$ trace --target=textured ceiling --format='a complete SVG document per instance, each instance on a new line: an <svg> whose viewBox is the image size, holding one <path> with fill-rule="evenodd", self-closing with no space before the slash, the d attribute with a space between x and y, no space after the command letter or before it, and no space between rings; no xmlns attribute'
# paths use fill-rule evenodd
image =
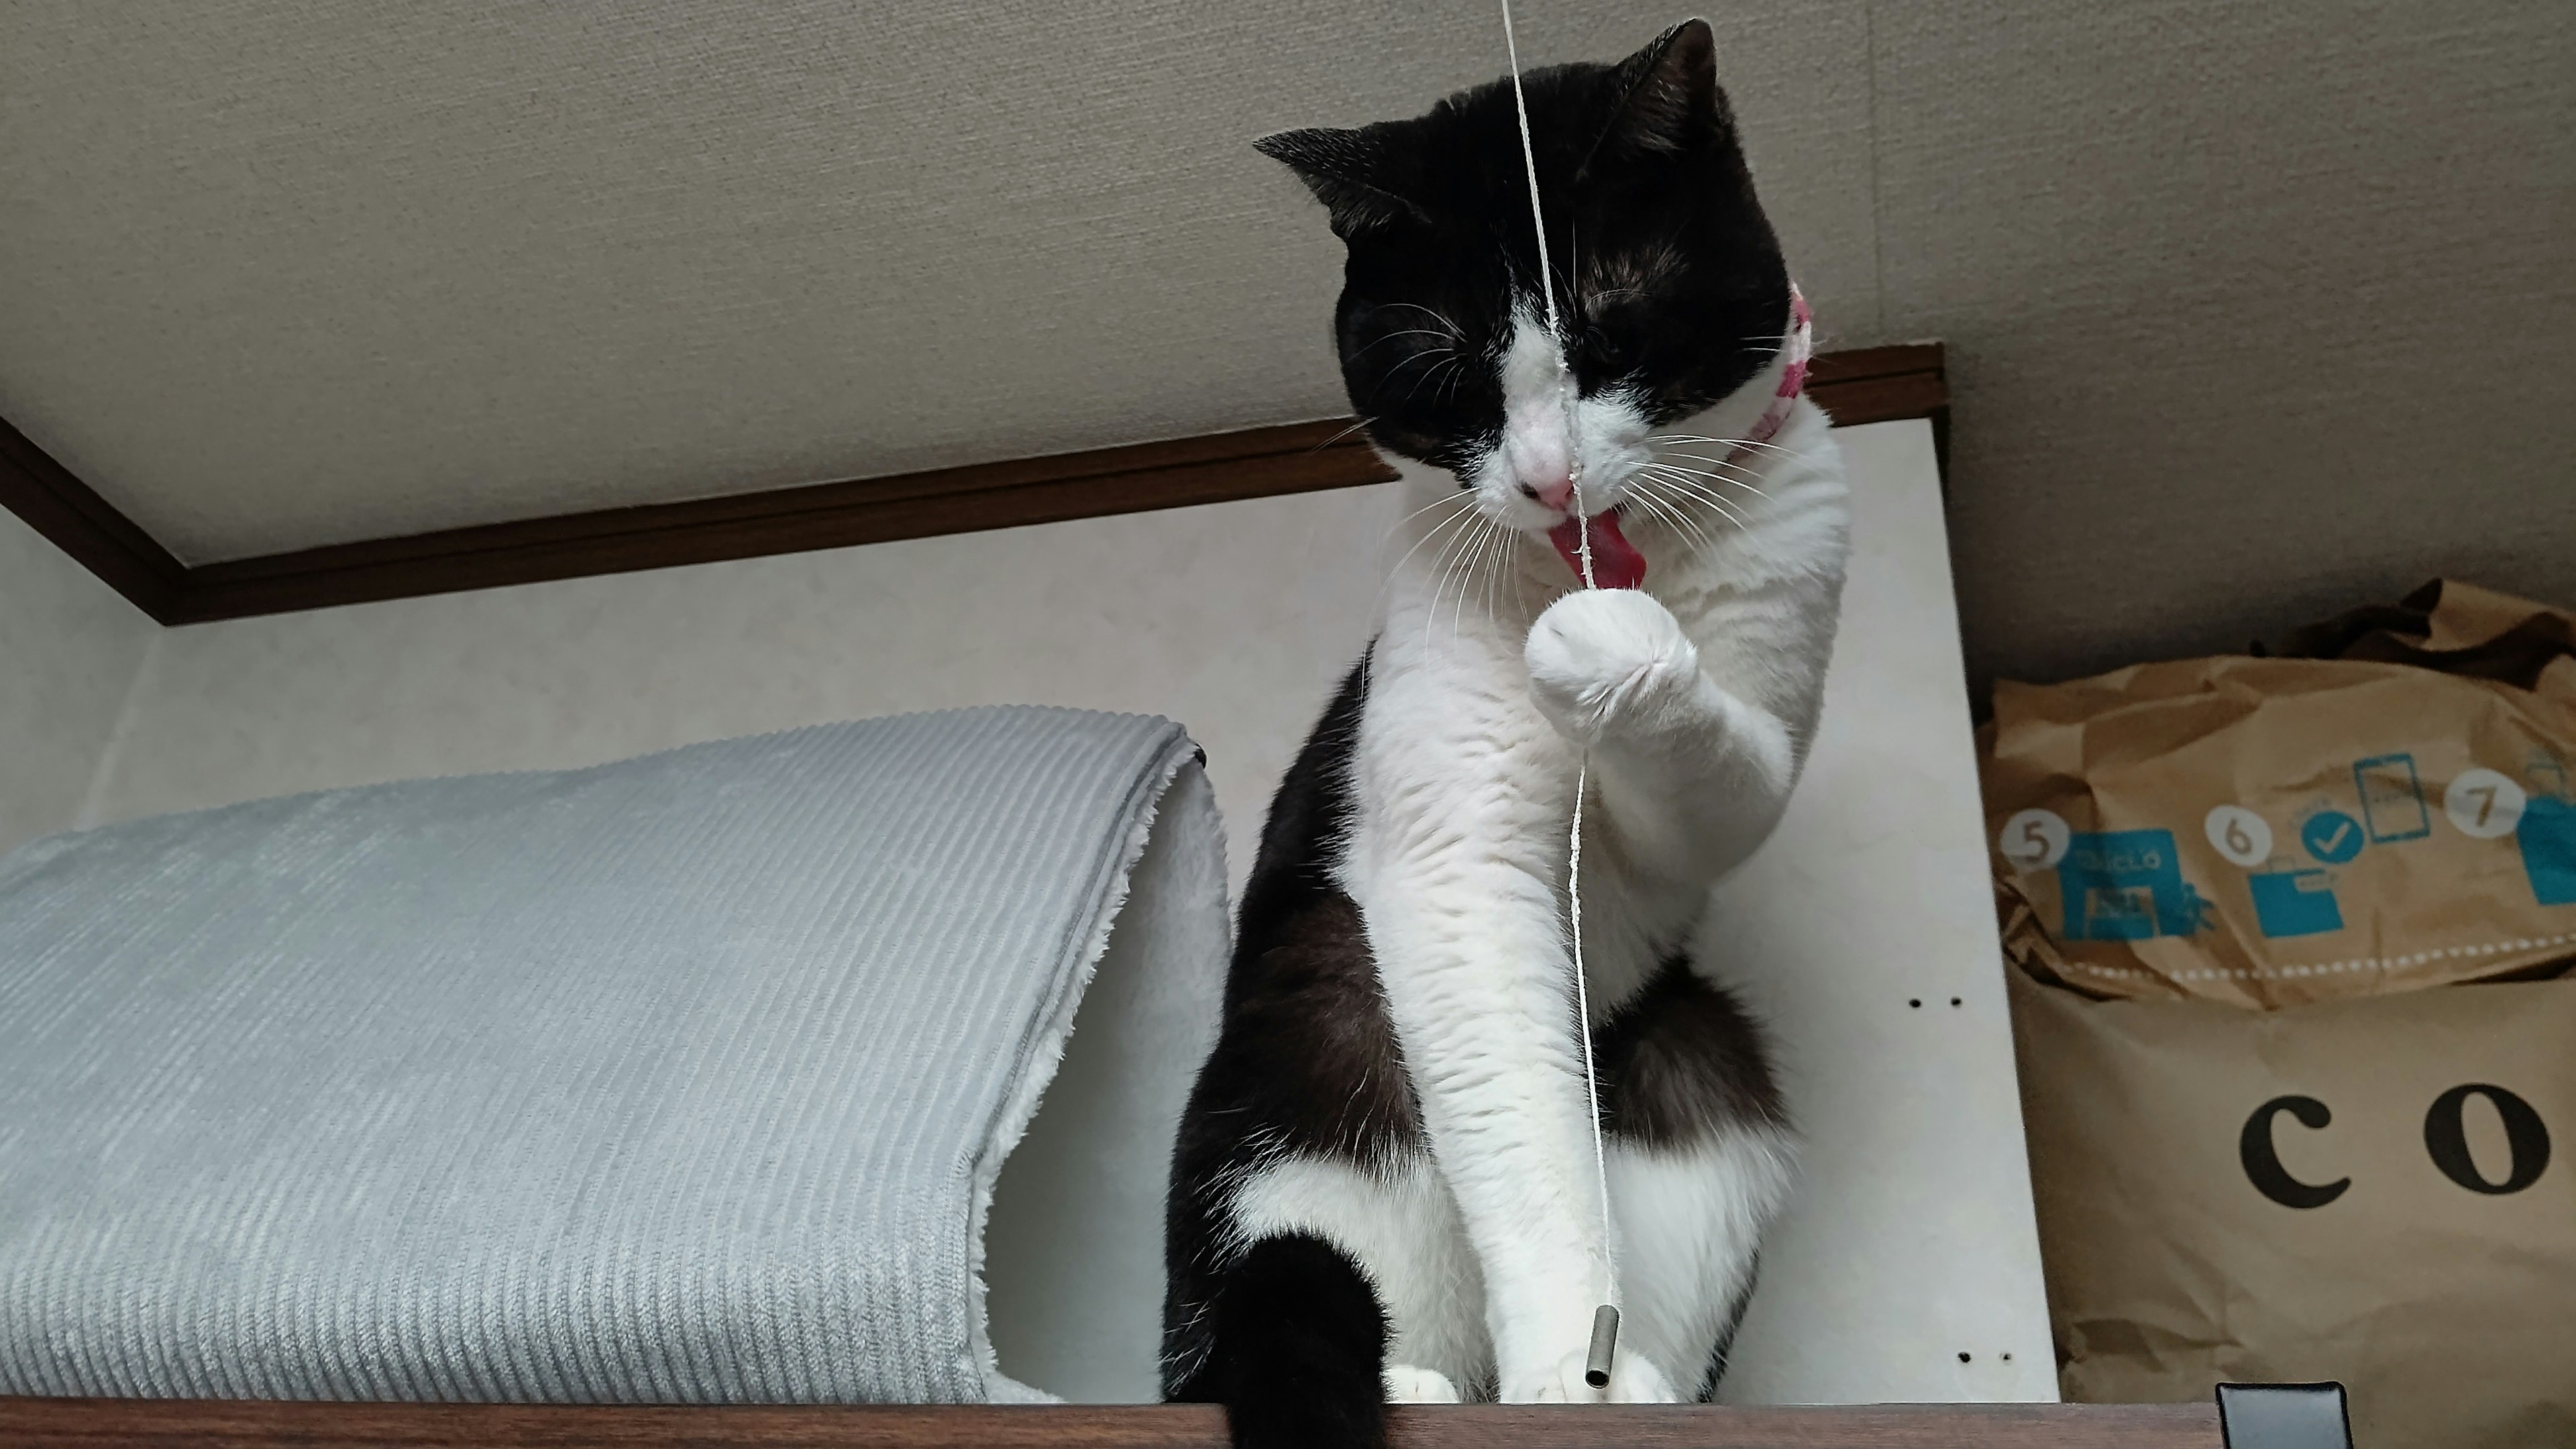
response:
<svg viewBox="0 0 2576 1449"><path fill-rule="evenodd" d="M1491 5L1151 3L949 7L663 0L614 7L431 0L12 0L0 17L0 411L183 557L197 562L388 534L1248 426L1340 412L1325 336L1338 253L1301 189L1246 145L1271 128L1392 117L1503 68ZM2055 674L2153 649L2211 647L2447 569L2576 602L2576 152L2565 0L2360 5L2323 0L2028 5L1854 0L1731 7L1714 15L1759 179L1832 346L1938 335L1954 348L1954 526L1972 654L1981 670ZM1525 59L1612 58L1682 13L1665 5L1521 0Z"/></svg>

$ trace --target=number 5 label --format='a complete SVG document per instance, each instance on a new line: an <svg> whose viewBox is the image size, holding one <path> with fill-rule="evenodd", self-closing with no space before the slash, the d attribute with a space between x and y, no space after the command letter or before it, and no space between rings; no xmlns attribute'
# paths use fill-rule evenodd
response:
<svg viewBox="0 0 2576 1449"><path fill-rule="evenodd" d="M2070 845L2071 829L2063 817L2050 810L2035 808L2019 811L2007 820L1998 840L2000 851L2021 871L2033 871L2053 868L2063 859Z"/></svg>
<svg viewBox="0 0 2576 1449"><path fill-rule="evenodd" d="M2443 803L2447 817L2462 833L2477 838L2499 838L2515 832L2528 800L2523 788L2502 773L2486 768L2471 768L2458 775L2446 789Z"/></svg>

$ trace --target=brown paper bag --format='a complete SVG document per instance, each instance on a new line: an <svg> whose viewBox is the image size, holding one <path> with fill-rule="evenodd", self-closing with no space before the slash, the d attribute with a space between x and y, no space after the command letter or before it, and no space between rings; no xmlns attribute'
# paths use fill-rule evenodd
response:
<svg viewBox="0 0 2576 1449"><path fill-rule="evenodd" d="M2459 986L2265 1012L2200 1002L2098 1000L2012 972L2011 977L2037 1214L2065 1394L2076 1401L2203 1401L2220 1380L2340 1380L2348 1386L2360 1449L2576 1446L2576 980Z"/></svg>
<svg viewBox="0 0 2576 1449"><path fill-rule="evenodd" d="M2396 608L2364 612L2307 632L2303 645L2356 656L2334 659L2228 657L2142 665L2059 686L1998 684L1983 766L1996 878L2025 916L2033 965L2092 995L2146 998L2194 997L2267 1007L2531 973L2576 953L2576 657L2576 617L2466 585L2435 584Z"/></svg>
<svg viewBox="0 0 2576 1449"><path fill-rule="evenodd" d="M2576 1146L2576 980L2556 977L2576 947L2576 616L2459 583L2435 583L2395 606L2358 610L2296 635L2287 654L2147 665L2059 687L2000 686L1984 770L2035 1190L2063 1390L2074 1400L2200 1400L2222 1379L2342 1379L2350 1388L2360 1445L2576 1445Z"/></svg>

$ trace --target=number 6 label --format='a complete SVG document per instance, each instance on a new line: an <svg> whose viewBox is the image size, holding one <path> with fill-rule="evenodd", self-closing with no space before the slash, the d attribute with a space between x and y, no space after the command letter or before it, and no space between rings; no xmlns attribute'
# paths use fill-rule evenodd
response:
<svg viewBox="0 0 2576 1449"><path fill-rule="evenodd" d="M2261 816L2241 806L2221 805L2208 812L2204 822L2204 833L2213 848L2230 863L2243 867L2262 865L2271 856L2273 840L2270 828Z"/></svg>
<svg viewBox="0 0 2576 1449"><path fill-rule="evenodd" d="M2527 803L2526 791L2510 778L2492 769L2474 768L2463 771L2446 789L2443 802L2446 816L2462 833L2475 838L2499 838L2514 833Z"/></svg>

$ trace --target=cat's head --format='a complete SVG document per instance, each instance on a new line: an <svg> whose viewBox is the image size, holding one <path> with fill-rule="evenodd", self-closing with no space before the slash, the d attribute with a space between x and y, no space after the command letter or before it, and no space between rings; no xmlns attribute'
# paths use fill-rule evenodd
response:
<svg viewBox="0 0 2576 1449"><path fill-rule="evenodd" d="M1575 398L1570 419L1549 337L1522 145L1509 78L1450 96L1421 117L1345 130L1290 130L1256 144L1292 168L1324 203L1349 253L1335 330L1349 400L1375 443L1415 476L1449 475L1495 521L1538 535L1570 517L1570 465L1579 463L1584 512L1598 514L1626 502L1656 434L1732 400L1771 367L1791 326L1791 285L1774 233L1756 199L1727 100L1714 79L1714 40L1705 21L1689 20L1616 65L1580 64L1533 71L1523 77L1555 293Z"/></svg>

